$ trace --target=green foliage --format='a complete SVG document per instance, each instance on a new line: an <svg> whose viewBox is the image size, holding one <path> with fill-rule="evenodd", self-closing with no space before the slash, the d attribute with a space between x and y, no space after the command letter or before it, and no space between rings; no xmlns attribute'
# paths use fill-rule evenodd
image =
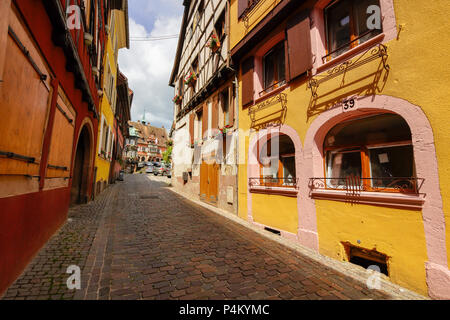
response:
<svg viewBox="0 0 450 320"><path fill-rule="evenodd" d="M163 157L163 161L166 163L170 163L172 158L172 150L173 146L171 145L170 144L165 152L164 150Z"/></svg>

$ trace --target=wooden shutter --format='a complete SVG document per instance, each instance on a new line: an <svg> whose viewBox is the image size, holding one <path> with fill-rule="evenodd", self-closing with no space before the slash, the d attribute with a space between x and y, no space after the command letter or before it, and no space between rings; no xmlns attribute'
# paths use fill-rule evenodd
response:
<svg viewBox="0 0 450 320"><path fill-rule="evenodd" d="M192 112L191 113L189 116L189 125L190 143L193 144L194 142L194 118L195 114L196 113Z"/></svg>
<svg viewBox="0 0 450 320"><path fill-rule="evenodd" d="M205 137L205 130L207 133L208 129L208 104L205 102L203 106L202 121L202 136L201 138Z"/></svg>
<svg viewBox="0 0 450 320"><path fill-rule="evenodd" d="M228 96L229 102L229 123L232 127L234 125L235 107L235 101L234 97L233 86L229 88L229 92Z"/></svg>
<svg viewBox="0 0 450 320"><path fill-rule="evenodd" d="M310 27L310 19L304 14L299 14L288 21L287 28L288 49L289 63L289 79L293 79L303 74L312 68L312 55L311 50Z"/></svg>
<svg viewBox="0 0 450 320"><path fill-rule="evenodd" d="M253 102L254 88L253 84L254 62L254 57L251 57L247 59L242 63L242 105L243 107L247 105L248 104Z"/></svg>
<svg viewBox="0 0 450 320"><path fill-rule="evenodd" d="M218 127L218 118L219 114L218 113L219 95L217 95L213 98L212 109L212 129L217 129Z"/></svg>
<svg viewBox="0 0 450 320"><path fill-rule="evenodd" d="M240 18L245 10L248 6L248 0L238 0L238 18Z"/></svg>

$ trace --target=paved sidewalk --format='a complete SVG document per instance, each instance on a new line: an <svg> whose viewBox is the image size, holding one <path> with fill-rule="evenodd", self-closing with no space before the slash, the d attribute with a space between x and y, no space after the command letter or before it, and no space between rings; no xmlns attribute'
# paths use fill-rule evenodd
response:
<svg viewBox="0 0 450 320"><path fill-rule="evenodd" d="M70 209L68 215L68 220L65 224L46 244L27 267L23 273L7 291L3 296L3 299L16 299L20 300L29 299L74 299L75 291L67 289L66 280L71 275L66 273L67 268L71 265L76 265L83 269L87 257L91 248L92 243L98 228L99 220L105 206L110 199L113 188L107 188L96 200L84 205L80 205Z"/></svg>
<svg viewBox="0 0 450 320"><path fill-rule="evenodd" d="M163 178L148 177L144 174L126 175L125 180L110 187L95 202L72 209L68 215L71 219L37 256L24 273L6 293L5 299L41 298L46 299L322 299L375 299L422 298L409 293L385 292L369 289L356 277L342 274L348 269L340 269L323 263L311 254L302 252L288 243L284 244L239 222L186 199L168 188ZM69 275L65 273L67 265L78 264L82 270L82 290L75 291L66 289L65 282Z"/></svg>

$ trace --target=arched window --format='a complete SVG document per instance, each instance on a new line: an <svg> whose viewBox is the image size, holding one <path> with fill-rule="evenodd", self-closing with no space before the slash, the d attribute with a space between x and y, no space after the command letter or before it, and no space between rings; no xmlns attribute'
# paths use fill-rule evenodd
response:
<svg viewBox="0 0 450 320"><path fill-rule="evenodd" d="M367 191L388 191L415 192L417 185L415 177L415 169L411 133L408 125L402 117L394 114L382 114L348 121L340 123L331 129L325 137L324 146L326 182L326 188L343 189L354 188Z"/></svg>
<svg viewBox="0 0 450 320"><path fill-rule="evenodd" d="M260 183L263 185L278 186L291 186L295 185L296 178L295 159L295 146L289 136L283 134L268 138L267 142L259 144L258 158L260 165Z"/></svg>

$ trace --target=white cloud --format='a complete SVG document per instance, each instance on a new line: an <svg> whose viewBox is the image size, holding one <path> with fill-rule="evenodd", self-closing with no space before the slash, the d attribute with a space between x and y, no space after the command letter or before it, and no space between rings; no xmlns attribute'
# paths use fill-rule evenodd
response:
<svg viewBox="0 0 450 320"><path fill-rule="evenodd" d="M134 95L131 114L133 120L141 120L145 109L146 120L153 125L158 126L164 125L169 130L173 119L173 109L172 98L174 93L173 88L168 86L170 76L175 56L178 39L171 39L160 41L131 41L129 50L125 49L121 49L119 53L119 67L128 79L130 88L134 91ZM134 37L154 37L158 36L178 34L181 22L181 16L170 18L156 18L152 31L148 32L143 25L139 24L132 18L129 19L130 35Z"/></svg>

